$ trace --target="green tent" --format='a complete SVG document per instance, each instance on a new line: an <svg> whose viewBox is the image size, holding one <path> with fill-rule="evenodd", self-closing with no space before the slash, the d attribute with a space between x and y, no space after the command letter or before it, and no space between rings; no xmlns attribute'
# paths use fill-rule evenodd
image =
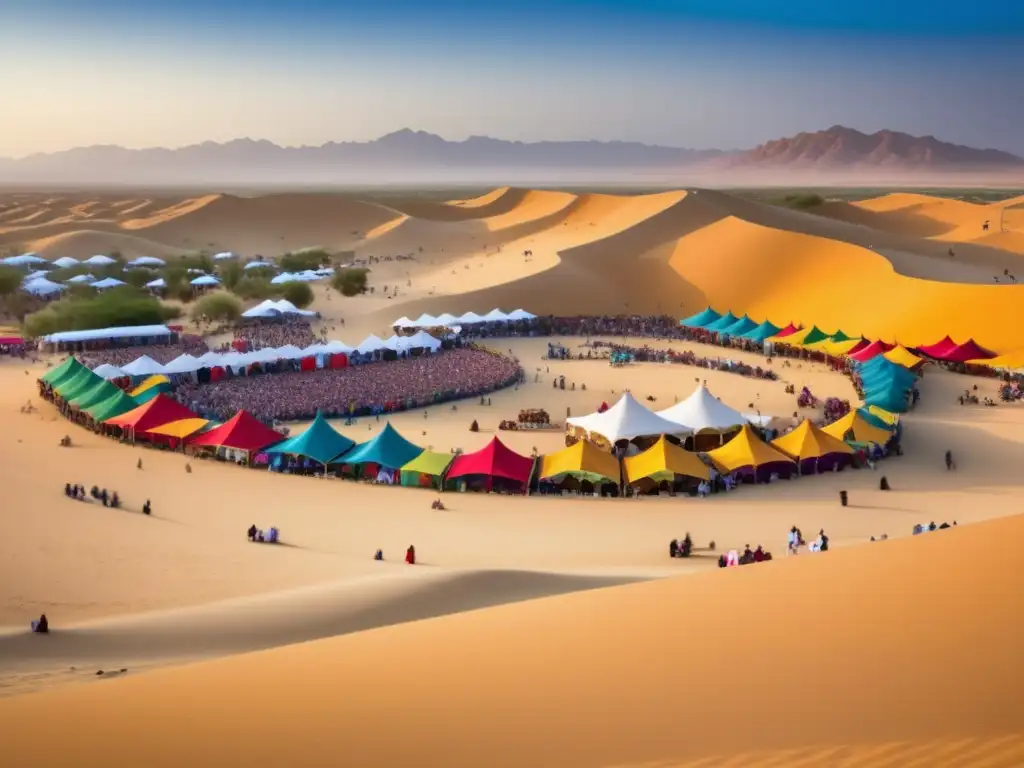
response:
<svg viewBox="0 0 1024 768"><path fill-rule="evenodd" d="M428 478L431 486L440 489L442 484L443 476L448 467L455 458L453 454L428 451L424 450L420 455L401 467L401 482L402 486L422 487L428 484L423 482L424 478Z"/></svg>
<svg viewBox="0 0 1024 768"><path fill-rule="evenodd" d="M104 381L101 377L95 374L87 368L83 367L81 371L73 376L62 380L53 390L66 401L69 401L82 394L99 382Z"/></svg>
<svg viewBox="0 0 1024 768"><path fill-rule="evenodd" d="M813 326L811 330L804 337L800 344L804 346L812 344L830 337L830 336L816 326Z"/></svg>
<svg viewBox="0 0 1024 768"><path fill-rule="evenodd" d="M853 340L858 340L862 337L855 337L849 336L840 330L828 338L833 342L839 343L841 342Z"/></svg>
<svg viewBox="0 0 1024 768"><path fill-rule="evenodd" d="M355 445L354 441L336 431L319 413L307 429L300 434L275 445L265 453L272 454L288 454L310 458L324 465L341 456Z"/></svg>
<svg viewBox="0 0 1024 768"><path fill-rule="evenodd" d="M164 382L159 384L154 385L146 389L142 392L134 396L134 399L138 405L145 404L154 398L159 394L163 392L169 392L173 387L168 383Z"/></svg>
<svg viewBox="0 0 1024 768"><path fill-rule="evenodd" d="M422 453L423 449L408 441L388 423L383 430L371 440L360 444L346 453L334 459L331 463L348 465L375 464L392 469L400 469Z"/></svg>
<svg viewBox="0 0 1024 768"><path fill-rule="evenodd" d="M40 377L41 380L52 385L69 374L73 375L85 367L79 360L72 356L67 358L58 365L48 371Z"/></svg>
<svg viewBox="0 0 1024 768"><path fill-rule="evenodd" d="M86 409L86 413L99 423L117 417L138 407L139 403L126 393L115 387L118 391L107 399Z"/></svg>
<svg viewBox="0 0 1024 768"><path fill-rule="evenodd" d="M86 410L91 407L100 403L116 394L119 390L116 386L105 380L101 380L69 402L69 404L81 410Z"/></svg>

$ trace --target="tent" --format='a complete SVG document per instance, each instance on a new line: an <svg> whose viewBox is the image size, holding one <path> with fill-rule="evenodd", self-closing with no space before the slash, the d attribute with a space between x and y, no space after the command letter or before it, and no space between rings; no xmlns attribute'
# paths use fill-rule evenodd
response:
<svg viewBox="0 0 1024 768"><path fill-rule="evenodd" d="M152 388L160 387L165 385L169 387L170 383L169 379L165 376L161 374L151 375L129 393L135 398Z"/></svg>
<svg viewBox="0 0 1024 768"><path fill-rule="evenodd" d="M680 325L693 328L704 328L709 324L717 321L723 316L709 306L702 311L680 321Z"/></svg>
<svg viewBox="0 0 1024 768"><path fill-rule="evenodd" d="M701 383L688 398L658 413L661 417L678 425L675 433L708 431L719 433L731 431L748 423L743 414L723 403L712 395L705 385Z"/></svg>
<svg viewBox="0 0 1024 768"><path fill-rule="evenodd" d="M97 376L98 381L91 387L69 401L69 405L80 410L86 410L110 398L120 391L118 387L101 377Z"/></svg>
<svg viewBox="0 0 1024 768"><path fill-rule="evenodd" d="M68 278L65 282L70 284L89 283L93 282L97 279L93 275L89 274L81 274Z"/></svg>
<svg viewBox="0 0 1024 768"><path fill-rule="evenodd" d="M92 287L97 290L103 290L126 285L127 283L118 279L110 277L108 277L92 283Z"/></svg>
<svg viewBox="0 0 1024 768"><path fill-rule="evenodd" d="M942 340L930 345L918 346L917 351L923 354L936 359L943 359L943 356L958 346L947 334Z"/></svg>
<svg viewBox="0 0 1024 768"><path fill-rule="evenodd" d="M161 267L166 266L166 262L160 258L147 256L141 256L127 263L125 267Z"/></svg>
<svg viewBox="0 0 1024 768"><path fill-rule="evenodd" d="M782 329L772 338L777 339L783 339L799 332L803 328L795 326L791 321L786 327Z"/></svg>
<svg viewBox="0 0 1024 768"><path fill-rule="evenodd" d="M755 479L768 479L772 472L787 475L795 468L795 464L789 457L765 443L755 434L749 425L745 425L735 437L724 445L707 453L717 468L723 472L738 472L742 474L753 475Z"/></svg>
<svg viewBox="0 0 1024 768"><path fill-rule="evenodd" d="M184 353L165 365L164 370L164 374L177 374L192 373L205 366L195 357L187 353Z"/></svg>
<svg viewBox="0 0 1024 768"><path fill-rule="evenodd" d="M110 256L102 255L95 255L84 260L82 263L97 266L108 266L113 264L117 261Z"/></svg>
<svg viewBox="0 0 1024 768"><path fill-rule="evenodd" d="M361 354L368 354L388 348L386 344L382 339L372 334L370 336L363 340L355 350L357 352Z"/></svg>
<svg viewBox="0 0 1024 768"><path fill-rule="evenodd" d="M873 419L877 420L879 426L883 426L887 429L892 429L898 424L900 418L898 414L886 410L877 406L870 406L867 408L868 416L873 418L867 418L870 423Z"/></svg>
<svg viewBox="0 0 1024 768"><path fill-rule="evenodd" d="M122 378L129 376L119 368L110 364L105 363L96 367L93 371L96 375L100 376L107 380Z"/></svg>
<svg viewBox="0 0 1024 768"><path fill-rule="evenodd" d="M16 256L4 258L1 263L5 265L14 267L35 265L48 263L46 259L37 255L36 253L27 253Z"/></svg>
<svg viewBox="0 0 1024 768"><path fill-rule="evenodd" d="M407 338L409 348L425 348L435 352L440 349L442 345L440 341L422 329L415 334Z"/></svg>
<svg viewBox="0 0 1024 768"><path fill-rule="evenodd" d="M926 362L925 358L919 357L908 350L903 345L899 345L894 348L884 353L883 357L887 360L908 369L912 369L921 364Z"/></svg>
<svg viewBox="0 0 1024 768"><path fill-rule="evenodd" d="M217 286L221 284L217 277L210 275L202 275L191 280L190 284L194 286Z"/></svg>
<svg viewBox="0 0 1024 768"><path fill-rule="evenodd" d="M901 413L907 411L909 406L907 393L909 388L894 383L888 386L875 389L865 393L864 402L865 406L875 406L894 413Z"/></svg>
<svg viewBox="0 0 1024 768"><path fill-rule="evenodd" d="M484 322L482 317L471 311L460 316L457 320L458 323L462 325L478 324Z"/></svg>
<svg viewBox="0 0 1024 768"><path fill-rule="evenodd" d="M145 354L130 363L121 367L124 372L132 376L149 376L163 373L163 366Z"/></svg>
<svg viewBox="0 0 1024 768"><path fill-rule="evenodd" d="M503 444L498 438L494 437L485 447L475 452L456 456L448 470L447 479L451 480L473 476L488 477L487 490L491 489L494 478L513 481L522 485L525 490L529 483L534 465L534 458L520 455Z"/></svg>
<svg viewBox="0 0 1024 768"><path fill-rule="evenodd" d="M740 336L758 327L758 323L750 318L746 314L744 316L731 325L721 331L722 335L733 336Z"/></svg>
<svg viewBox="0 0 1024 768"><path fill-rule="evenodd" d="M990 359L996 357L995 353L978 345L973 339L969 339L968 341L949 350L938 356L943 361L958 363L966 363L967 361L979 359Z"/></svg>
<svg viewBox="0 0 1024 768"><path fill-rule="evenodd" d="M643 479L661 480L670 474L673 478L678 475L704 480L710 480L710 469L694 454L670 442L663 435L655 444L640 454L630 457L626 457L623 461L624 476L627 483L632 484Z"/></svg>
<svg viewBox="0 0 1024 768"><path fill-rule="evenodd" d="M866 346L869 343L862 339L837 339L830 337L811 344L804 345L804 348L809 350L823 353L832 357L841 357Z"/></svg>
<svg viewBox="0 0 1024 768"><path fill-rule="evenodd" d="M402 486L423 487L434 487L440 490L443 486L443 475L454 458L454 454L436 452L425 450L418 456L400 468L400 477Z"/></svg>
<svg viewBox="0 0 1024 768"><path fill-rule="evenodd" d="M232 449L250 454L280 442L285 438L282 434L266 426L245 410L240 410L231 419L217 427L189 440L189 445Z"/></svg>
<svg viewBox="0 0 1024 768"><path fill-rule="evenodd" d="M309 458L325 465L343 454L355 445L354 441L336 431L322 415L319 411L310 426L300 434L280 442L266 452L273 454L287 454Z"/></svg>
<svg viewBox="0 0 1024 768"><path fill-rule="evenodd" d="M81 370L71 376L67 376L58 381L53 390L66 401L69 401L83 393L100 381L104 381L103 377L98 376L86 367L82 366Z"/></svg>
<svg viewBox="0 0 1024 768"><path fill-rule="evenodd" d="M1016 350L1011 352L991 358L980 358L968 360L966 364L983 366L1003 370L1014 370L1018 368L1024 367L1024 350Z"/></svg>
<svg viewBox="0 0 1024 768"><path fill-rule="evenodd" d="M145 285L146 288L154 289L162 289L168 287L166 282L164 278L160 278L147 282Z"/></svg>
<svg viewBox="0 0 1024 768"><path fill-rule="evenodd" d="M177 420L192 418L198 418L196 414L164 393L158 393L154 398L132 410L113 418L106 419L104 423L114 426L118 426L126 430L130 430L136 436L147 432L151 429Z"/></svg>
<svg viewBox="0 0 1024 768"><path fill-rule="evenodd" d="M845 442L822 431L806 418L792 431L773 440L770 445L798 462L802 472L828 470L849 462L850 458L854 452Z"/></svg>
<svg viewBox="0 0 1024 768"><path fill-rule="evenodd" d="M773 336L777 336L781 330L780 328L769 321L765 319L761 324L741 335L741 337L758 343L762 343L767 339Z"/></svg>
<svg viewBox="0 0 1024 768"><path fill-rule="evenodd" d="M522 321L536 319L536 315L519 308L510 312L507 316L509 321ZM446 320L446 324L456 322L458 319L453 316L445 314L438 317L439 322L443 318L450 318Z"/></svg>
<svg viewBox="0 0 1024 768"><path fill-rule="evenodd" d="M52 385L69 374L73 375L81 371L85 366L73 356L69 356L56 366L52 368L41 376L40 380Z"/></svg>
<svg viewBox="0 0 1024 768"><path fill-rule="evenodd" d="M891 350L894 346L881 341L876 340L858 350L850 352L848 357L857 362L865 363L875 357Z"/></svg>
<svg viewBox="0 0 1024 768"><path fill-rule="evenodd" d="M848 442L875 443L883 446L888 443L892 436L891 432L870 423L859 410L851 410L846 416L822 428L822 432L834 437Z"/></svg>
<svg viewBox="0 0 1024 768"><path fill-rule="evenodd" d="M331 464L357 465L366 464L374 464L391 469L400 469L422 453L423 449L407 440L388 422L382 431L369 441L359 444L347 452L331 460Z"/></svg>
<svg viewBox="0 0 1024 768"><path fill-rule="evenodd" d="M152 429L148 431L148 435L166 437L178 440L182 440L202 431L209 426L212 422L202 418L197 417L176 420Z"/></svg>
<svg viewBox="0 0 1024 768"><path fill-rule="evenodd" d="M35 296L48 296L61 293L67 287L45 278L38 278L27 282L23 286L23 290L28 293Z"/></svg>
<svg viewBox="0 0 1024 768"><path fill-rule="evenodd" d="M98 422L103 422L121 415L137 408L140 403L119 389L116 393L107 399L85 410L88 415Z"/></svg>
<svg viewBox="0 0 1024 768"><path fill-rule="evenodd" d="M778 340L785 344L793 346L805 346L826 339L829 335L815 326L799 330L784 337L777 335L769 340Z"/></svg>
<svg viewBox="0 0 1024 768"><path fill-rule="evenodd" d="M716 320L705 325L704 329L709 331L720 332L737 322L740 318L736 317L731 311L720 317Z"/></svg>
<svg viewBox="0 0 1024 768"><path fill-rule="evenodd" d="M596 484L610 483L619 484L621 480L621 468L617 458L585 439L554 453L541 456L538 471L538 479L550 481L567 475Z"/></svg>
<svg viewBox="0 0 1024 768"><path fill-rule="evenodd" d="M643 436L655 436L665 434L678 434L689 430L648 409L636 400L631 393L625 392L615 405L602 412L596 412L585 416L567 418L567 424L591 435L598 435L611 443Z"/></svg>
<svg viewBox="0 0 1024 768"><path fill-rule="evenodd" d="M507 314L497 308L495 308L482 317L485 322L507 322L508 318Z"/></svg>
<svg viewBox="0 0 1024 768"><path fill-rule="evenodd" d="M64 269L75 267L80 263L78 259L65 256L57 259L53 262L53 266Z"/></svg>

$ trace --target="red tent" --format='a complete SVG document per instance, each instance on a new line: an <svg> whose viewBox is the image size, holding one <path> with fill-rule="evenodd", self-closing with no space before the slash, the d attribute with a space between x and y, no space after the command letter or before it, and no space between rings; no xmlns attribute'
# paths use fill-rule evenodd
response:
<svg viewBox="0 0 1024 768"><path fill-rule="evenodd" d="M164 393L159 393L155 397L139 407L106 421L106 424L130 429L136 434L144 433L149 430L177 420L199 418L196 414Z"/></svg>
<svg viewBox="0 0 1024 768"><path fill-rule="evenodd" d="M774 334L774 337L783 337L791 335L795 333L801 329L793 324L794 323L789 323L785 328L781 329L778 333Z"/></svg>
<svg viewBox="0 0 1024 768"><path fill-rule="evenodd" d="M529 482L535 459L515 453L495 437L482 449L476 452L457 456L450 466L445 478L452 479L472 475L502 478L518 482L526 486Z"/></svg>
<svg viewBox="0 0 1024 768"><path fill-rule="evenodd" d="M223 424L188 441L189 445L200 446L221 447L244 451L251 453L284 440L284 435L266 426L245 410L240 410L236 415Z"/></svg>
<svg viewBox="0 0 1024 768"><path fill-rule="evenodd" d="M948 335L935 344L916 347L917 350L930 357L937 359L944 359L943 355L947 354L958 346Z"/></svg>
<svg viewBox="0 0 1024 768"><path fill-rule="evenodd" d="M859 362L865 362L880 354L890 351L895 346L881 341L874 341L865 346L848 354L848 357Z"/></svg>
<svg viewBox="0 0 1024 768"><path fill-rule="evenodd" d="M330 369L339 369L347 367L348 363L348 358L346 354L342 353L338 353L330 356Z"/></svg>
<svg viewBox="0 0 1024 768"><path fill-rule="evenodd" d="M961 345L956 346L939 357L939 359L950 362L957 362L962 363L970 360L979 359L990 359L996 356L995 353L980 346L973 339L969 339L968 341Z"/></svg>
<svg viewBox="0 0 1024 768"><path fill-rule="evenodd" d="M854 354L867 347L870 343L866 339L862 338L859 342L846 353L847 356Z"/></svg>
<svg viewBox="0 0 1024 768"><path fill-rule="evenodd" d="M300 362L300 371L307 372L316 370L316 357L305 357Z"/></svg>

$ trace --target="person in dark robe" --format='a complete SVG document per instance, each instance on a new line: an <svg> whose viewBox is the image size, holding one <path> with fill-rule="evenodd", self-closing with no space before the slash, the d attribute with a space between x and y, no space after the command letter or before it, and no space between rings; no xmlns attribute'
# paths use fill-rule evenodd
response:
<svg viewBox="0 0 1024 768"><path fill-rule="evenodd" d="M824 532L822 528L819 533L819 536L821 544L820 551L828 551L829 547L829 538Z"/></svg>
<svg viewBox="0 0 1024 768"><path fill-rule="evenodd" d="M377 549L374 555L374 560L377 561L383 561L384 557L383 555L383 551L381 549Z"/></svg>
<svg viewBox="0 0 1024 768"><path fill-rule="evenodd" d="M151 515L151 503L149 499L147 499L142 507L142 511L144 515Z"/></svg>
<svg viewBox="0 0 1024 768"><path fill-rule="evenodd" d="M110 503L111 508L119 508L121 503L118 495L116 491L114 491L111 496Z"/></svg>
<svg viewBox="0 0 1024 768"><path fill-rule="evenodd" d="M763 546L759 545L756 549L753 554L753 558L754 562L759 563L764 561L765 557Z"/></svg>
<svg viewBox="0 0 1024 768"><path fill-rule="evenodd" d="M33 632L36 633L44 634L48 633L48 621L46 615L42 614L39 619L32 622L31 627Z"/></svg>
<svg viewBox="0 0 1024 768"><path fill-rule="evenodd" d="M258 530L254 523L252 524L247 531L247 536L250 541L255 541Z"/></svg>
<svg viewBox="0 0 1024 768"><path fill-rule="evenodd" d="M945 463L947 470L952 470L954 465L952 454L951 450L947 450L945 453Z"/></svg>
<svg viewBox="0 0 1024 768"><path fill-rule="evenodd" d="M72 487L70 483L66 483L65 488L65 495L69 497L73 497L74 493Z"/></svg>
<svg viewBox="0 0 1024 768"><path fill-rule="evenodd" d="M880 490L885 491L890 491L890 486L886 476L883 475L880 479Z"/></svg>
<svg viewBox="0 0 1024 768"><path fill-rule="evenodd" d="M727 568L728 562L726 557L724 554L719 556L718 563L718 568Z"/></svg>
<svg viewBox="0 0 1024 768"><path fill-rule="evenodd" d="M675 558L679 556L679 547L677 539L672 539L669 545L669 552L671 558Z"/></svg>
<svg viewBox="0 0 1024 768"><path fill-rule="evenodd" d="M929 525L928 529L929 531L933 531L937 529L936 523L933 520Z"/></svg>
<svg viewBox="0 0 1024 768"><path fill-rule="evenodd" d="M407 550L406 555L405 562L410 565L415 564L416 560L415 549L414 545L410 545Z"/></svg>
<svg viewBox="0 0 1024 768"><path fill-rule="evenodd" d="M693 545L692 539L688 531L687 532L679 549L679 556L686 558L690 557L692 551Z"/></svg>
<svg viewBox="0 0 1024 768"><path fill-rule="evenodd" d="M102 503L105 507L109 505L109 496L107 491L104 487L101 491L99 496Z"/></svg>

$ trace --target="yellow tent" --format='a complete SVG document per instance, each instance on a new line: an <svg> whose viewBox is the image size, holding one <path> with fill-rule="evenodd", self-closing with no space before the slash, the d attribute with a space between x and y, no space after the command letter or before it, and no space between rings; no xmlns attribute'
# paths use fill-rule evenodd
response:
<svg viewBox="0 0 1024 768"><path fill-rule="evenodd" d="M803 345L808 336L817 336L821 333L814 325L801 329L789 335L782 337L775 336L767 338L766 341L790 345L793 346L799 346ZM818 341L825 340L820 338L814 340Z"/></svg>
<svg viewBox="0 0 1024 768"><path fill-rule="evenodd" d="M708 454L719 469L725 472L729 472L746 467L756 468L763 465L777 463L794 464L789 457L768 445L757 436L749 425L744 425L740 432L731 440L722 447L712 450Z"/></svg>
<svg viewBox="0 0 1024 768"><path fill-rule="evenodd" d="M158 375L153 375L144 380L140 385L130 392L128 394L133 397L141 394L153 387L163 384L169 384L170 382L166 376L157 374Z"/></svg>
<svg viewBox="0 0 1024 768"><path fill-rule="evenodd" d="M580 440L574 444L552 454L541 456L538 478L543 480L566 474L596 482L608 480L619 484L621 476L621 469L617 458L588 440Z"/></svg>
<svg viewBox="0 0 1024 768"><path fill-rule="evenodd" d="M651 478L659 474L668 473L706 480L710 480L710 470L696 455L668 441L663 435L655 444L645 451L635 456L625 458L623 462L625 477L628 484L646 478Z"/></svg>
<svg viewBox="0 0 1024 768"><path fill-rule="evenodd" d="M1014 370L1018 368L1024 367L1024 349L1011 352L989 359L979 359L967 361L967 365L976 365L988 367L995 369L1007 369Z"/></svg>
<svg viewBox="0 0 1024 768"><path fill-rule="evenodd" d="M912 369L926 360L914 354L901 345L898 345L891 350L885 352L883 356L886 360L909 369Z"/></svg>
<svg viewBox="0 0 1024 768"><path fill-rule="evenodd" d="M859 414L858 410L852 410L847 415L835 422L824 427L822 431L831 436L841 440L846 440L848 434L852 432L852 439L857 442L869 443L876 443L880 445L885 445L891 437L891 433L886 430L871 424Z"/></svg>
<svg viewBox="0 0 1024 768"><path fill-rule="evenodd" d="M898 423L900 418L898 414L891 412L876 405L871 405L866 408L872 415L878 418L893 428Z"/></svg>
<svg viewBox="0 0 1024 768"><path fill-rule="evenodd" d="M859 339L849 339L838 341L829 338L807 345L803 345L803 349L820 352L833 357L839 357L844 356L863 341Z"/></svg>
<svg viewBox="0 0 1024 768"><path fill-rule="evenodd" d="M813 424L810 420L806 419L792 431L772 441L770 444L792 458L801 461L812 459L817 459L830 454L852 454L853 450L844 442L824 432Z"/></svg>
<svg viewBox="0 0 1024 768"><path fill-rule="evenodd" d="M209 424L208 420L200 418L186 418L164 424L158 427L148 430L148 433L183 439L201 430Z"/></svg>

